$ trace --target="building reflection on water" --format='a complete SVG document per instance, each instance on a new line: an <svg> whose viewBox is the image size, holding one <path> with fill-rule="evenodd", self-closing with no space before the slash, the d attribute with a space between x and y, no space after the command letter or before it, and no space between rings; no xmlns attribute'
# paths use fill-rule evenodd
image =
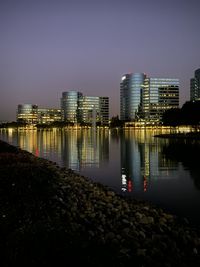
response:
<svg viewBox="0 0 200 267"><path fill-rule="evenodd" d="M109 131L105 129L99 130L97 131L93 129L74 130L66 130L53 129L51 130L33 130L25 131L27 130L16 131L14 130L3 133L6 135L4 139L10 141L8 142L13 143L21 148L30 152L37 156L44 157L59 163L60 165L74 170L79 171L83 168L88 167L94 167L99 168L102 162L109 162Z"/></svg>
<svg viewBox="0 0 200 267"><path fill-rule="evenodd" d="M108 130L104 130L94 131L94 129L82 129L84 130L74 131L62 132L61 142L62 152L61 150L63 165L74 170L80 171L82 168L89 167L94 167L99 168L101 163L104 162L109 161L109 134Z"/></svg>
<svg viewBox="0 0 200 267"><path fill-rule="evenodd" d="M91 129L85 130L72 129L64 130L55 129L49 130L18 130L10 129L6 130L2 129L0 132L0 139L26 150L40 157L46 158L55 162L64 167L73 169L90 178L114 189L117 193L126 194L140 199L149 200L154 203L170 209L184 216L188 216L195 221L197 221L197 211L200 207L200 187L199 176L200 172L199 161L199 154L200 144L192 141L191 147L183 140L179 142L160 138L154 138L154 134L162 133L152 130L141 130L131 129L122 130L118 129L106 130L97 129L95 133Z"/></svg>
<svg viewBox="0 0 200 267"><path fill-rule="evenodd" d="M78 171L88 168L104 168L106 162L113 162L118 156L121 163L121 174L119 174L119 189L124 192L141 191L147 192L153 180L174 178L179 167L179 163L166 158L162 152L163 145L167 145L169 141L153 138L155 133L151 130L128 130L122 131L118 130L98 129L76 129L60 130L55 128L50 130L22 130L20 131L14 130L1 133L1 136L5 135L3 139L8 141L32 153L37 156L44 157L56 162L62 166ZM109 170L113 173L113 169Z"/></svg>
<svg viewBox="0 0 200 267"><path fill-rule="evenodd" d="M145 130L133 131L129 130L122 133L121 141L120 145L121 155L121 183L122 185L121 190L124 192L130 192L134 190L138 191L142 191L146 192L151 185L151 181L156 179L165 178L173 178L173 170L175 174L175 172L178 168L178 162L170 161L166 159L163 155L161 142L167 142L167 140L158 140L153 137L152 131Z"/></svg>

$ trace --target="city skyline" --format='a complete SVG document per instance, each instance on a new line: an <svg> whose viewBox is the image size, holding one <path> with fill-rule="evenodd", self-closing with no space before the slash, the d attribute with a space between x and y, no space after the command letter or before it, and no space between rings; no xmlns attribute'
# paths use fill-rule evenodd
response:
<svg viewBox="0 0 200 267"><path fill-rule="evenodd" d="M190 79L194 76L194 71L200 67L200 56L199 52L200 42L199 30L200 20L198 12L200 5L198 0L185 1L177 0L164 1L160 0L122 1L94 1L85 0L66 1L58 0L25 1L1 0L0 5L0 31L1 35L0 54L0 120L16 120L16 106L21 103L31 103L46 107L60 108L60 97L63 91L75 90L80 91L85 95L98 96L108 96L110 100L110 117L120 114L120 80L124 73L146 72L150 77L178 78L180 82L180 106L190 99Z"/></svg>

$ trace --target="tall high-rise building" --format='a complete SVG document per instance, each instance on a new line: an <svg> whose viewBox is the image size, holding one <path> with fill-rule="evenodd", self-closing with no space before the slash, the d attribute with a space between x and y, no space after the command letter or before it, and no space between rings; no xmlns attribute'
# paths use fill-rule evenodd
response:
<svg viewBox="0 0 200 267"><path fill-rule="evenodd" d="M89 96L83 96L83 94L79 92L74 91L71 91L67 92L63 92L61 100L61 107L63 116L63 120L66 121L77 123L87 123L92 124L95 119L95 123L98 122L102 125L104 125L108 124L109 120L109 98L107 97Z"/></svg>
<svg viewBox="0 0 200 267"><path fill-rule="evenodd" d="M79 104L79 108L78 106L80 117L80 122L87 123L92 123L94 118L94 111L96 115L96 116L95 120L98 121L99 119L99 97L93 96L82 96L80 99Z"/></svg>
<svg viewBox="0 0 200 267"><path fill-rule="evenodd" d="M130 80L131 74L126 74L122 76L120 86L120 119L124 121L129 120L128 105L128 96Z"/></svg>
<svg viewBox="0 0 200 267"><path fill-rule="evenodd" d="M62 95L61 102L62 116L62 120L71 122L76 123L79 121L79 115L78 110L80 98L82 95L82 93L75 91L69 91L67 92L63 92Z"/></svg>
<svg viewBox="0 0 200 267"><path fill-rule="evenodd" d="M99 109L100 115L99 119L101 124L103 125L107 125L109 122L109 97L99 97Z"/></svg>
<svg viewBox="0 0 200 267"><path fill-rule="evenodd" d="M121 80L120 87L120 119L126 121L133 121L142 120L151 122L160 122L163 112L171 108L179 108L179 79L159 78L151 78L147 77L145 73L136 73L134 74L129 74L123 75Z"/></svg>
<svg viewBox="0 0 200 267"><path fill-rule="evenodd" d="M130 120L136 120L139 118L141 110L141 100L142 92L144 84L144 79L145 81L146 75L143 73L135 73L131 75L130 82L130 89L128 92L128 111Z"/></svg>
<svg viewBox="0 0 200 267"><path fill-rule="evenodd" d="M141 102L141 93L144 83L146 76L144 73L132 73L130 74L126 74L122 76L120 86L120 119L125 121L129 121L136 120L138 117L140 112Z"/></svg>
<svg viewBox="0 0 200 267"><path fill-rule="evenodd" d="M200 100L200 69L196 69L198 70L195 70L194 74L194 78L191 78L190 81L190 99L191 101Z"/></svg>
<svg viewBox="0 0 200 267"><path fill-rule="evenodd" d="M142 92L141 102L142 118L147 121L155 121L159 122L161 119L163 112L169 109L174 108L178 108L179 106L179 80L177 79L165 78L146 78Z"/></svg>

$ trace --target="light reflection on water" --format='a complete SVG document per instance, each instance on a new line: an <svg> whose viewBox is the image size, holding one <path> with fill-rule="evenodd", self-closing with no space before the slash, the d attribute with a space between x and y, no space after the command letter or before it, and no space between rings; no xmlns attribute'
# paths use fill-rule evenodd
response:
<svg viewBox="0 0 200 267"><path fill-rule="evenodd" d="M92 129L72 130L74 129L64 130L55 129L49 130L9 130L0 130L0 138L10 143L18 146L38 156L46 158L56 162L60 165L74 170L96 181L112 187L118 193L147 200L166 208L171 211L187 217L196 222L200 222L198 211L200 207L200 191L197 184L199 184L198 177L200 178L200 169L195 169L195 176L190 176L194 171L188 170L184 168L181 161L172 160L166 157L163 153L163 147L168 145L170 140L155 138L154 135L162 132L159 130L120 130L98 129L94 132ZM162 133L170 132L168 130L163 130Z"/></svg>

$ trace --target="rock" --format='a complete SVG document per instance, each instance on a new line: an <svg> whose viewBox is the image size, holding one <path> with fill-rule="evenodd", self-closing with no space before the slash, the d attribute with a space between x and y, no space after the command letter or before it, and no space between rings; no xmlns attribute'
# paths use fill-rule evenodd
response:
<svg viewBox="0 0 200 267"><path fill-rule="evenodd" d="M193 252L196 256L198 253L198 252L197 248L193 248Z"/></svg>
<svg viewBox="0 0 200 267"><path fill-rule="evenodd" d="M140 219L140 223L145 224L153 224L154 222L154 218L152 217L148 217L144 216Z"/></svg>
<svg viewBox="0 0 200 267"><path fill-rule="evenodd" d="M142 218L144 215L142 213L136 212L135 215L138 219L142 219Z"/></svg>
<svg viewBox="0 0 200 267"><path fill-rule="evenodd" d="M144 232L143 231L139 231L139 235L144 239L146 238L146 236Z"/></svg>
<svg viewBox="0 0 200 267"><path fill-rule="evenodd" d="M122 231L122 235L128 236L130 232L130 229L128 228L124 228Z"/></svg>
<svg viewBox="0 0 200 267"><path fill-rule="evenodd" d="M127 219L123 219L122 222L124 224L129 225L130 223Z"/></svg>
<svg viewBox="0 0 200 267"><path fill-rule="evenodd" d="M116 194L112 191L108 191L107 194L109 196L114 197L115 195Z"/></svg>
<svg viewBox="0 0 200 267"><path fill-rule="evenodd" d="M137 256L141 256L145 257L146 255L146 249L140 249L142 248L138 249L137 250L137 254L136 252Z"/></svg>
<svg viewBox="0 0 200 267"><path fill-rule="evenodd" d="M106 234L105 239L107 240L111 240L115 238L115 234L112 232L110 232Z"/></svg>

